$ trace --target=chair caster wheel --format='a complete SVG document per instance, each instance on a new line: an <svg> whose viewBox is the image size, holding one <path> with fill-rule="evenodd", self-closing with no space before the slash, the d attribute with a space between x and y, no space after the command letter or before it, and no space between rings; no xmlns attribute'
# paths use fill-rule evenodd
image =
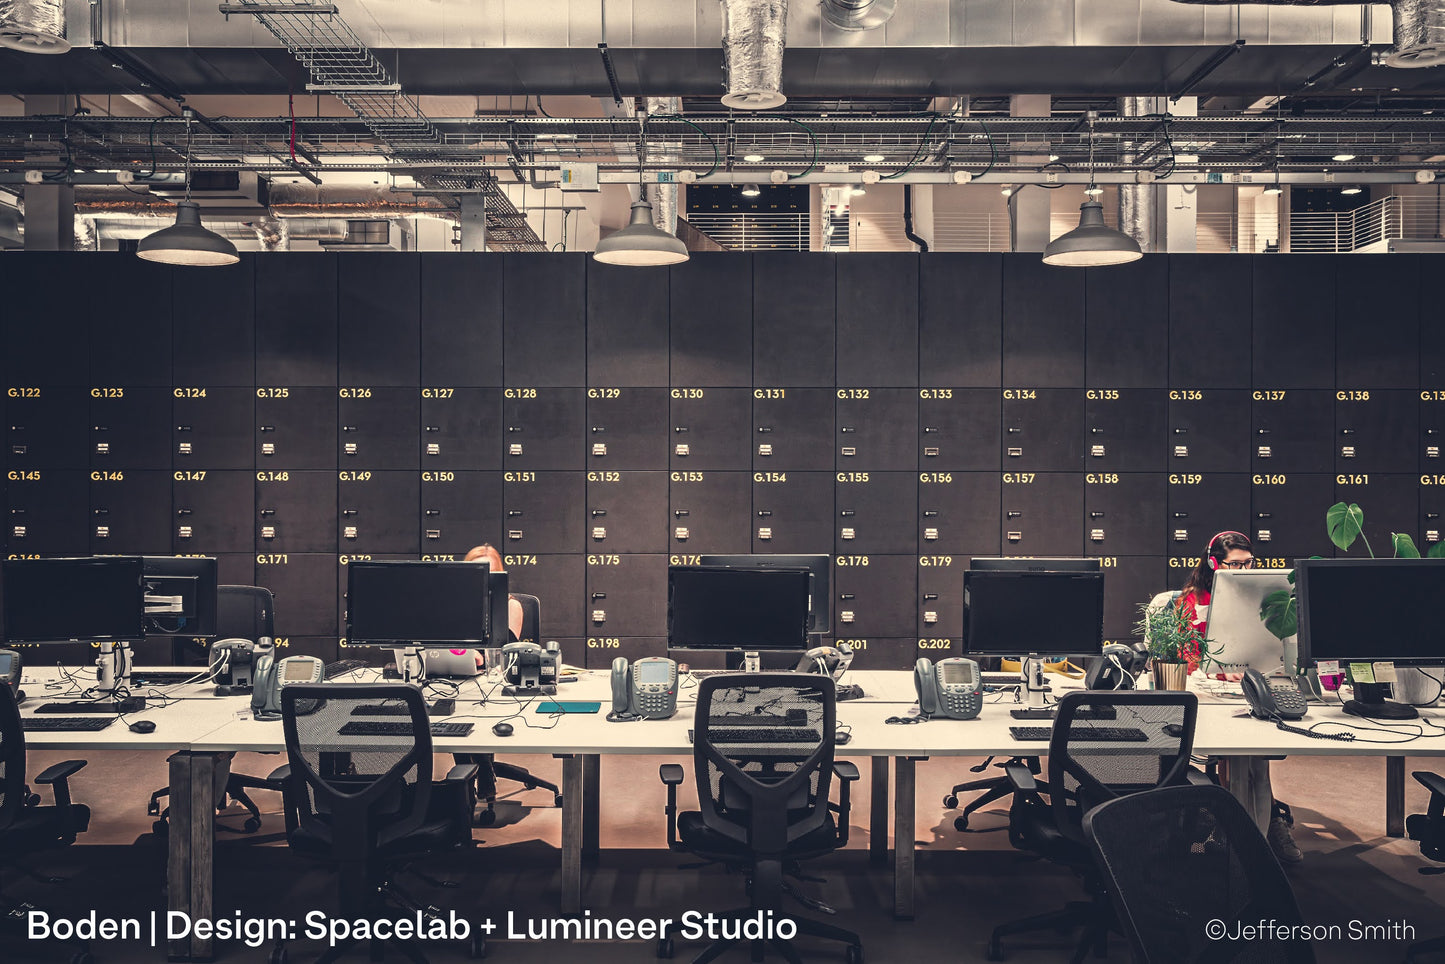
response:
<svg viewBox="0 0 1445 964"><path fill-rule="evenodd" d="M846 960L847 964L863 964L864 960L863 950L861 945L848 945L846 952Z"/></svg>
<svg viewBox="0 0 1445 964"><path fill-rule="evenodd" d="M563 805L563 795L559 793L554 796L554 806L560 809Z"/></svg>
<svg viewBox="0 0 1445 964"><path fill-rule="evenodd" d="M955 809L958 805L958 797L954 794L950 794L944 797L943 802L944 807L948 809Z"/></svg>
<svg viewBox="0 0 1445 964"><path fill-rule="evenodd" d="M482 827L489 827L494 825L496 821L496 814L494 810L490 808L486 808L477 812L475 819L476 825Z"/></svg>
<svg viewBox="0 0 1445 964"><path fill-rule="evenodd" d="M257 817L250 817L243 823L243 833L250 834L256 833L261 828L261 820Z"/></svg>
<svg viewBox="0 0 1445 964"><path fill-rule="evenodd" d="M969 817L966 815L962 815L954 819L955 829L959 831L965 831L968 829L969 821Z"/></svg>
<svg viewBox="0 0 1445 964"><path fill-rule="evenodd" d="M477 960L484 959L487 955L487 944L484 936L479 933L473 933L469 939L468 948L468 955L470 959Z"/></svg>
<svg viewBox="0 0 1445 964"><path fill-rule="evenodd" d="M288 956L285 946L274 948L268 959L268 964L287 964L288 960Z"/></svg>
<svg viewBox="0 0 1445 964"><path fill-rule="evenodd" d="M675 946L673 938L671 936L659 939L656 950L656 957L660 959L670 959L674 956L675 950Z"/></svg>

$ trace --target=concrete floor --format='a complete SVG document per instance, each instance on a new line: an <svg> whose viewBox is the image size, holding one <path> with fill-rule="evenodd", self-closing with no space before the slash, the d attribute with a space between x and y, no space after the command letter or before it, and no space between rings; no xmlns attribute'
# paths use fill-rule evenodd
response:
<svg viewBox="0 0 1445 964"><path fill-rule="evenodd" d="M920 846L916 920L902 923L891 918L892 874L868 863L868 803L866 789L855 798L849 849L809 866L827 881L804 886L838 910L836 922L861 932L869 962L981 961L988 929L997 921L1051 909L1082 895L1070 875L1014 852L1005 838L1003 809L977 815L971 833L958 833L940 801L954 783L975 777L965 767L979 761L934 759L920 764L915 838ZM1307 923L1409 924L1419 940L1445 932L1445 878L1418 875L1426 865L1415 843L1383 836L1384 764L1379 758L1296 757L1273 764L1276 795L1292 803L1305 862L1289 872ZM70 878L62 887L7 876L7 892L71 915L97 908L104 913L136 917L164 907L164 848L145 813L145 800L165 779L165 753L97 754L73 782L76 798L90 803L96 812L83 844L46 858L41 868ZM741 879L714 867L695 869L664 849L663 790L656 777L657 759L622 757L603 761L602 859L584 878L584 901L595 917L678 917L687 909L723 909L744 903ZM501 825L476 832L480 847L438 863L436 873L460 882L456 890L409 884L417 896L477 920L513 912L535 918L555 915L560 819L549 792L517 791L500 803ZM295 917L334 906L334 878L324 869L291 856L280 836L279 797L259 792L265 823L259 835L219 834L216 915ZM491 959L522 962L651 960L655 947L647 941L577 942L493 941ZM1317 943L1316 953L1323 962L1402 960L1406 939L1358 943L1346 939ZM1069 938L1045 935L1009 944L1009 960L1025 962L1066 960ZM142 942L114 942L93 946L98 964L163 961L165 953ZM68 960L68 953L52 946L0 944L0 959L19 962ZM232 942L219 947L218 961L265 962L268 950ZM265 775L281 757L242 754L235 760L235 771ZM547 757L507 758L555 780L560 766ZM431 944L425 949L435 964L466 959L453 945ZM292 961L313 961L323 946L303 941L292 945ZM819 943L807 959L843 961L841 946ZM1407 812L1422 811L1426 794L1410 779ZM31 754L31 774L63 755ZM1439 760L1409 760L1407 770L1442 768ZM1110 959L1128 960L1127 946L1113 941ZM701 944L680 945L678 959L689 960ZM241 819L227 814L219 825L239 828ZM747 960L744 951L721 960Z"/></svg>

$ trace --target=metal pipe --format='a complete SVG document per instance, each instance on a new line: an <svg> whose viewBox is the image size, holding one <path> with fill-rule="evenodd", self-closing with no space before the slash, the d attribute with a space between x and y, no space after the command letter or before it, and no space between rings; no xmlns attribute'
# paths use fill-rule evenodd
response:
<svg viewBox="0 0 1445 964"><path fill-rule="evenodd" d="M722 41L727 92L721 99L724 105L740 110L762 110L778 107L787 101L781 90L781 77L787 18L787 0L721 0L723 16Z"/></svg>

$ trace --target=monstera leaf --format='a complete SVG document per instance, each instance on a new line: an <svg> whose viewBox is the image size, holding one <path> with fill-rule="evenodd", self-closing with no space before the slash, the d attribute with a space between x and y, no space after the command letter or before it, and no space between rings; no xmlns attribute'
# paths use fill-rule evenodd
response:
<svg viewBox="0 0 1445 964"><path fill-rule="evenodd" d="M1363 512L1357 504L1348 504L1341 502L1330 507L1327 511L1327 533L1333 544L1342 550L1347 551L1356 539L1362 536L1363 524ZM1373 559L1373 553L1366 538L1365 547Z"/></svg>
<svg viewBox="0 0 1445 964"><path fill-rule="evenodd" d="M1266 627L1273 635L1282 640L1297 633L1298 629L1298 621L1295 595L1292 590L1277 590L1265 596L1260 609L1260 617ZM1290 577L1293 582L1293 572Z"/></svg>

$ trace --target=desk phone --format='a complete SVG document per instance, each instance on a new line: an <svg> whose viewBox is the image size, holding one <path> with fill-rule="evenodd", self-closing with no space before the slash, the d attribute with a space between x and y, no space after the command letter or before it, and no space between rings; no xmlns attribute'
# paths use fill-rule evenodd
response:
<svg viewBox="0 0 1445 964"><path fill-rule="evenodd" d="M623 656L613 660L611 678L613 701L609 719L614 721L636 719L667 719L674 715L677 707L678 673L677 664L674 660L663 657L646 657L630 664Z"/></svg>
<svg viewBox="0 0 1445 964"><path fill-rule="evenodd" d="M17 704L24 700L24 693L19 689L23 665L23 658L18 651L6 649L0 649L0 682L10 687L15 698Z"/></svg>
<svg viewBox="0 0 1445 964"><path fill-rule="evenodd" d="M280 719L280 691L284 686L297 683L321 683L324 679L325 664L315 656L292 656L276 661L273 649L264 652L257 658L255 682L252 698L253 718L264 720Z"/></svg>
<svg viewBox="0 0 1445 964"><path fill-rule="evenodd" d="M972 719L978 717L982 707L982 677L978 663L971 659L957 657L940 660L936 665L926 658L919 658L915 666L914 678L921 714L927 717L941 717L955 719Z"/></svg>

